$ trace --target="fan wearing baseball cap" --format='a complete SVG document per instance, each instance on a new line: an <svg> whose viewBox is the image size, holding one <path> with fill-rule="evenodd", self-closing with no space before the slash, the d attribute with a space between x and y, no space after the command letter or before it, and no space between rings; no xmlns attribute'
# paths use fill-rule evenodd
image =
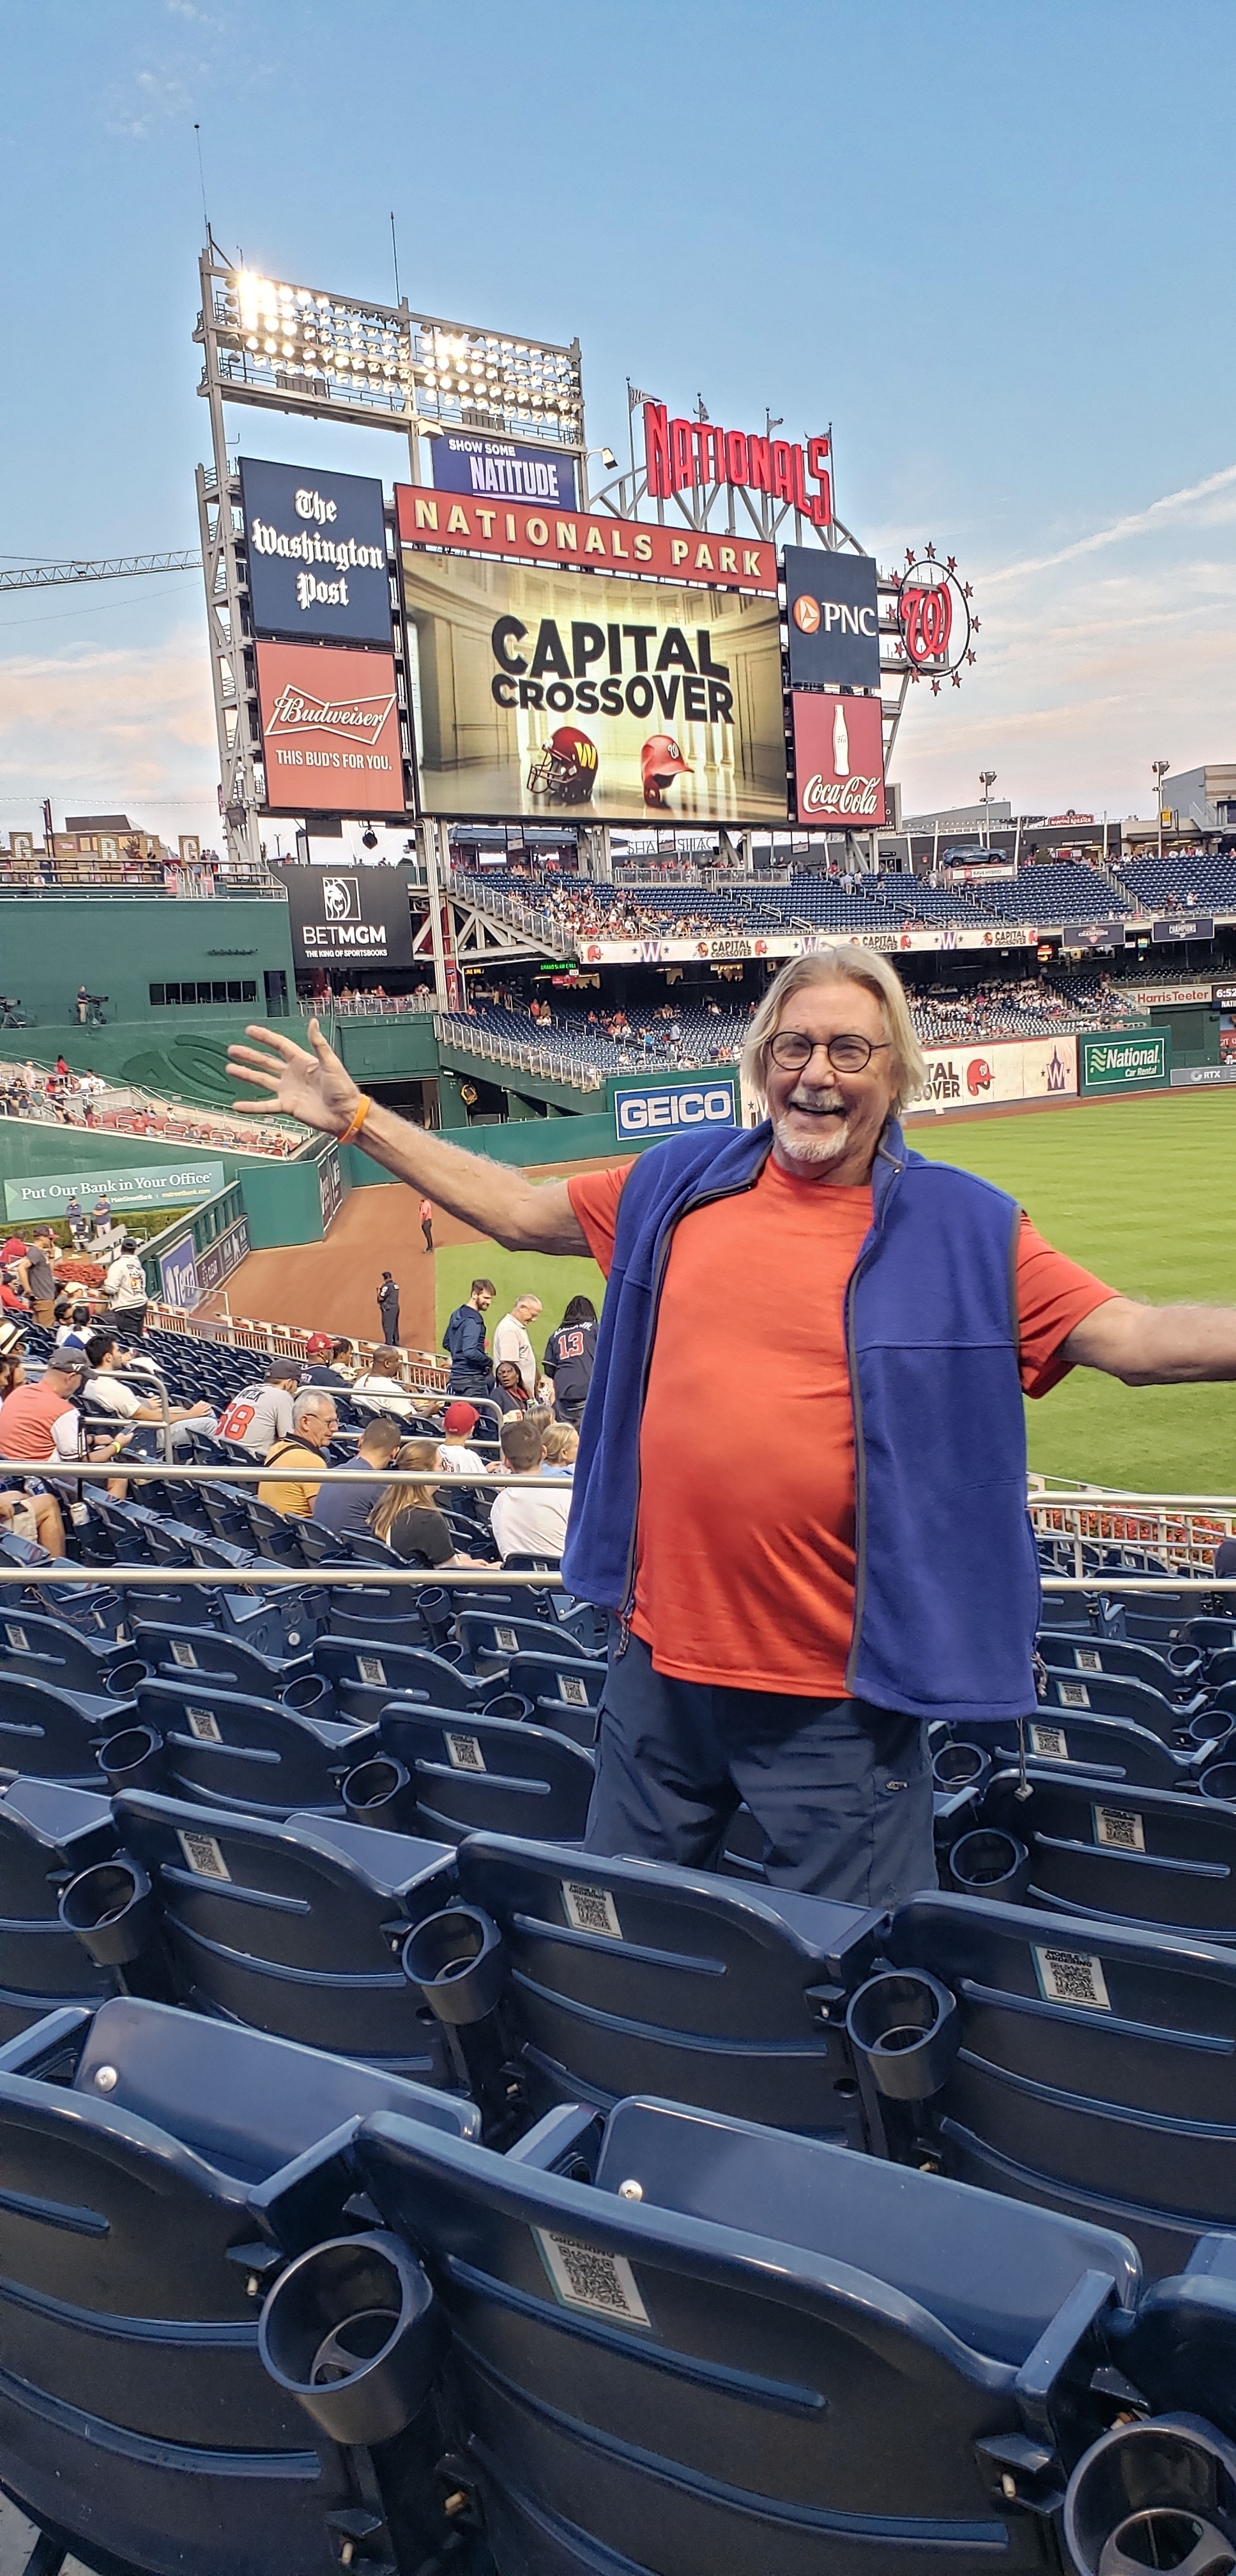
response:
<svg viewBox="0 0 1236 2576"><path fill-rule="evenodd" d="M351 1384L341 1364L350 1358L352 1346L346 1339L339 1339L325 1333L313 1333L306 1343L305 1362L301 1372L301 1385L321 1385L345 1389Z"/></svg>
<svg viewBox="0 0 1236 2576"><path fill-rule="evenodd" d="M443 1416L443 1427L447 1442L439 1450L439 1465L448 1472L458 1472L477 1469L483 1462L475 1448L461 1445L471 1439L480 1418L477 1408L469 1402L458 1400L448 1403Z"/></svg>

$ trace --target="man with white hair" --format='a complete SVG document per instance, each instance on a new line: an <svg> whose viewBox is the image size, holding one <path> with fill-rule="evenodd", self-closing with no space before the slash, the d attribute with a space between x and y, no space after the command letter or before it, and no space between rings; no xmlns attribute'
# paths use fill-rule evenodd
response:
<svg viewBox="0 0 1236 2576"><path fill-rule="evenodd" d="M311 1386L300 1390L293 1402L293 1429L289 1437L276 1441L266 1454L266 1469L278 1466L301 1471L300 1476L264 1480L257 1486L257 1499L280 1513L311 1517L314 1501L321 1488L321 1477L312 1471L322 1466L322 1455L336 1431L338 1418L333 1396L326 1387Z"/></svg>
<svg viewBox="0 0 1236 2576"><path fill-rule="evenodd" d="M542 1300L532 1292L525 1292L518 1297L509 1311L495 1327L493 1338L493 1355L495 1370L503 1362L513 1364L517 1368L527 1396L535 1397L537 1385L537 1365L527 1326L542 1312Z"/></svg>
<svg viewBox="0 0 1236 2576"><path fill-rule="evenodd" d="M925 1721L1031 1716L1040 1579L1027 1514L1023 1392L1042 1396L1077 1363L1137 1384L1236 1379L1236 1311L1199 1307L1154 1308L1124 1297L1044 1244L1012 1198L971 1174L910 1152L895 1117L926 1077L901 983L877 953L847 943L793 960L768 987L743 1048L744 1077L769 1114L755 1128L683 1132L618 1168L547 1185L452 1146L366 1100L311 1022L309 1054L278 1031L232 1053L236 1071L274 1097L261 1101L349 1142L364 1129L365 1152L440 1206L514 1251L595 1255L609 1281L581 1440L563 1574L570 1591L612 1611L615 1625L587 1847L708 1867L743 1800L763 1830L769 1880L857 1904L886 1906L935 1881ZM734 1444L732 1387L736 1347L759 1382L778 1439Z"/></svg>

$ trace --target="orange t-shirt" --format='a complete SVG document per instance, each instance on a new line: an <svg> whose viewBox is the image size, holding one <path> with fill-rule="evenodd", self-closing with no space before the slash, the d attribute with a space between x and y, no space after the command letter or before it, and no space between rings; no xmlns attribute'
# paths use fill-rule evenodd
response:
<svg viewBox="0 0 1236 2576"><path fill-rule="evenodd" d="M634 1631L650 1646L656 1670L689 1681L804 1696L843 1697L855 1606L854 1437L843 1316L845 1288L873 1215L871 1186L850 1187L789 1176L770 1156L754 1188L692 1212L676 1228L663 1283L641 1427ZM1115 1292L1044 1243L1023 1215L1018 1262L1021 1378L1026 1393L1040 1396L1068 1372L1056 1353L1076 1324ZM569 1181L571 1203L602 1271L608 1273L626 1165Z"/></svg>

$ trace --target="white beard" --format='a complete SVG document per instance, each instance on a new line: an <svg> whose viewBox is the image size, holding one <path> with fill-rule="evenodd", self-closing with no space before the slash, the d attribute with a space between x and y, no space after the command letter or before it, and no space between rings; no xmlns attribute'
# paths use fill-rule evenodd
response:
<svg viewBox="0 0 1236 2576"><path fill-rule="evenodd" d="M802 1136L789 1130L787 1120L775 1121L774 1134L782 1153L791 1161L818 1164L833 1160L843 1152L848 1141L848 1120L833 1121L817 1135Z"/></svg>

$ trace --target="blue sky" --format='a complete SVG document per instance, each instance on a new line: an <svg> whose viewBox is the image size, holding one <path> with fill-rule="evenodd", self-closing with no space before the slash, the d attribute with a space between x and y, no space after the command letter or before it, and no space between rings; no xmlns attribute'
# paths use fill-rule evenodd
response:
<svg viewBox="0 0 1236 2576"><path fill-rule="evenodd" d="M299 0L6 0L0 133L7 266L6 400L0 412L0 552L34 558L195 544L192 471L207 439L193 330L202 217L193 123L200 120L208 206L219 243L276 276L393 299L388 213L397 214L402 284L414 306L464 321L582 341L590 439L625 442L625 379L743 427L780 412L792 437L834 423L840 514L883 561L930 537L975 582L980 658L961 691L914 701L893 764L910 809L973 796L985 766L1017 806L1149 812L1151 762L1235 758L1232 534L1236 519L1231 270L1236 14L1229 5L891 0L861 11L824 0L626 0L626 6ZM214 829L215 762L200 575L0 598L0 828L29 822L45 792L60 809L119 805L166 830ZM230 418L249 452L402 473L397 441L236 412Z"/></svg>

